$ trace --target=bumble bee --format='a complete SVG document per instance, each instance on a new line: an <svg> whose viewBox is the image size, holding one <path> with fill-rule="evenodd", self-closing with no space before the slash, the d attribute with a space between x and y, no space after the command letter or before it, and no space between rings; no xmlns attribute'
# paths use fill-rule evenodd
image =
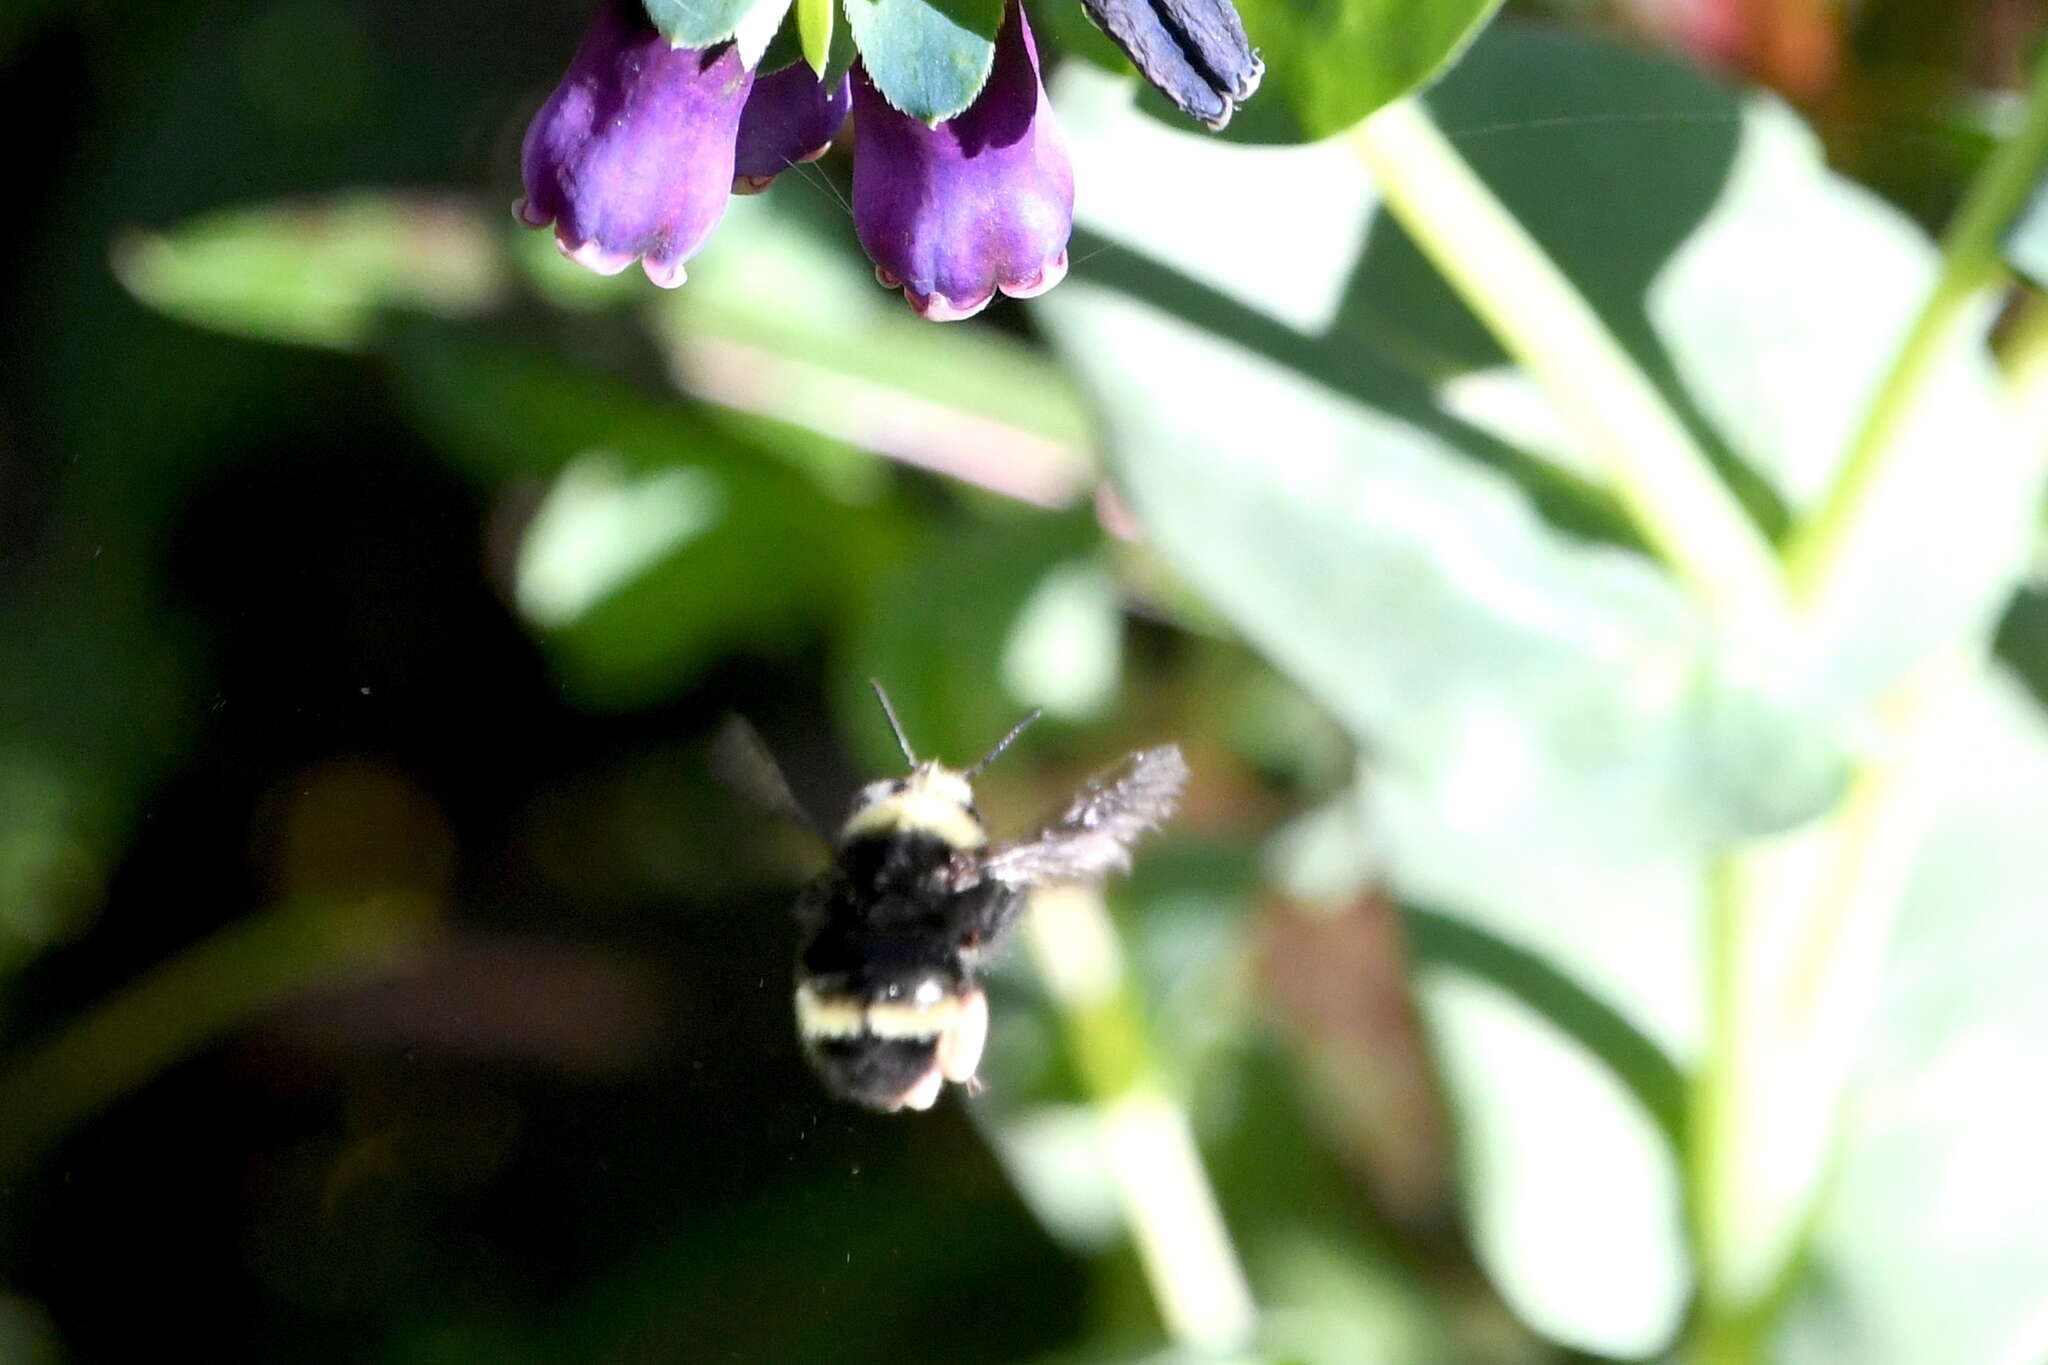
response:
<svg viewBox="0 0 2048 1365"><path fill-rule="evenodd" d="M988 1031L988 1005L978 977L979 963L1024 911L1032 888L1049 883L1095 881L1128 868L1132 844L1171 817L1189 773L1174 744L1137 751L1080 790L1062 812L1026 840L992 845L975 802L972 782L1039 717L1027 714L973 766L960 771L915 756L884 690L871 683L909 768L907 776L874 781L861 788L833 843L833 864L800 898L797 911L803 934L795 991L796 1022L806 1054L830 1091L874 1110L930 1109L947 1081L973 1086ZM777 804L794 810L785 784Z"/></svg>

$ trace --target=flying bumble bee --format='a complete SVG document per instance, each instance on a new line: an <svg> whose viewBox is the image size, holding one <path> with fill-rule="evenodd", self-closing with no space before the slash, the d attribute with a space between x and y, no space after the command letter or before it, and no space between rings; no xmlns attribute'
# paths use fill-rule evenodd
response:
<svg viewBox="0 0 2048 1365"><path fill-rule="evenodd" d="M795 1006L800 1039L815 1070L832 1093L878 1111L932 1108L947 1081L973 1086L988 1033L988 1005L979 978L980 963L1022 914L1034 887L1055 883L1096 881L1129 868L1132 845L1172 816L1189 772L1174 744L1140 750L1083 787L1060 813L1027 839L993 845L975 801L972 782L1038 718L1036 710L1023 718L976 763L962 771L916 757L880 683L871 683L910 770L905 776L871 781L860 790L833 841L832 865L799 899L797 910L803 936L796 975ZM785 785L776 804L796 809Z"/></svg>

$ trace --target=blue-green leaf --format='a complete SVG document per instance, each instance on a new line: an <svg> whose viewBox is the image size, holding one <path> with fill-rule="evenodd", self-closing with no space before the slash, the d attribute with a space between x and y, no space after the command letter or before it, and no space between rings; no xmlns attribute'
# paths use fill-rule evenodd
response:
<svg viewBox="0 0 2048 1365"><path fill-rule="evenodd" d="M1552 965L1682 1067L1699 1045L1700 853L1722 837L1788 827L1831 806L1847 734L1871 696L1915 662L1980 630L2019 572L2040 474L2040 454L2017 445L1982 348L1946 357L1898 465L1791 675L1772 678L1717 639L1649 560L1572 535L1538 493L1544 466L1598 482L1562 422L1392 223L1342 144L1252 150L1162 131L1076 68L1055 91L1091 185L1081 222L1096 235L1070 280L1036 314L1099 397L1119 486L1154 544L1247 638L1351 728L1373 757L1368 827L1393 888ZM1435 118L1767 516L1807 504L1825 482L1938 261L1932 242L1887 205L1830 172L1813 136L1776 101L1739 97L1675 65L1610 47L1503 25L1428 96ZM1679 1329L1691 1272L1676 1230L1676 1170L1641 1095L1599 1080L1596 1057L1541 1000L1506 998L1458 965L1422 998L1447 1052L1452 1099L1470 1139L1468 1202L1482 1260L1513 1307L1550 1336L1603 1355L1655 1355ZM1601 1232L1559 1253L1560 1215L1525 1196L1564 1181L1589 1149L1628 1179L1580 1183L1574 1222ZM1551 1067L1578 1099L1564 1106L1518 1078ZM1833 1359L1865 1358L1837 1337Z"/></svg>
<svg viewBox="0 0 2048 1365"><path fill-rule="evenodd" d="M1447 66L1491 18L1501 0L1237 0L1249 35L1267 64L1261 90L1243 106L1227 131L1247 141L1310 141L1340 133L1381 106L1429 82ZM1186 122L1160 102L1155 110L1170 121Z"/></svg>
<svg viewBox="0 0 2048 1365"><path fill-rule="evenodd" d="M775 37L782 31L792 0L757 0L739 20L732 35L743 64L750 68L758 68Z"/></svg>
<svg viewBox="0 0 2048 1365"><path fill-rule="evenodd" d="M906 114L931 124L955 116L971 105L992 70L995 35L1003 14L1003 0L845 0L846 18L866 72L889 103Z"/></svg>
<svg viewBox="0 0 2048 1365"><path fill-rule="evenodd" d="M649 18L657 29L677 48L703 49L731 38L740 23L758 0L643 0Z"/></svg>
<svg viewBox="0 0 2048 1365"><path fill-rule="evenodd" d="M2040 1287L2048 1281L2048 1186L2040 1170L2048 1142L2048 1105L2037 1082L2039 1058L2048 1054L2048 927L2048 862L2040 858L2040 831L2048 825L2048 715L2008 677L1995 676L1965 697L1943 730L1942 760L1928 776L1945 796L1900 906L1880 1006L1865 1038L1842 1148L1814 1232L1808 1284L1792 1298L1777 1361L1784 1365L1917 1365L1930 1361L2032 1362L2048 1357L2048 1318Z"/></svg>

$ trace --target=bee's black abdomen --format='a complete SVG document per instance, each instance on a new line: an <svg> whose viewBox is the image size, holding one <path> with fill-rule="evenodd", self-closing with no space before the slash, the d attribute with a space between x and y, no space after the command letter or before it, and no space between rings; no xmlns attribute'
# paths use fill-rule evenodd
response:
<svg viewBox="0 0 2048 1365"><path fill-rule="evenodd" d="M954 992L966 983L967 973L956 948L939 936L872 931L860 925L828 923L804 945L800 958L800 976L812 980L829 993L874 1001L889 999L927 979L936 979Z"/></svg>
<svg viewBox="0 0 2048 1365"><path fill-rule="evenodd" d="M937 1051L937 1038L908 1039L882 1038L865 1034L849 1038L811 1040L809 1054L818 1073L833 1093L878 1111L892 1111L902 1107L906 1097L935 1070Z"/></svg>

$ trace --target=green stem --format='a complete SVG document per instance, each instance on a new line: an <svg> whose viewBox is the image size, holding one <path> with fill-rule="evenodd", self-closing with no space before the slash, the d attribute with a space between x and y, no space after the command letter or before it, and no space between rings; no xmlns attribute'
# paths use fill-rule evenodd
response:
<svg viewBox="0 0 2048 1365"><path fill-rule="evenodd" d="M2024 397L2034 393L2048 383L2048 297L2035 290L2029 290L2019 304L2000 352L2000 361L2009 385L2018 396Z"/></svg>
<svg viewBox="0 0 2048 1365"><path fill-rule="evenodd" d="M1743 899L1739 865L1734 854L1716 857L1708 870L1705 975L1706 1037L1702 1057L1693 1079L1685 1161L1692 1232L1701 1283L1700 1359L1721 1362L1742 1360L1725 1349L1740 1315L1736 1297L1727 1289L1728 1267L1735 1256L1740 1229L1736 1216L1742 1149L1740 1094L1743 1032L1740 987ZM1723 1344L1713 1353L1704 1348L1709 1339Z"/></svg>
<svg viewBox="0 0 2048 1365"><path fill-rule="evenodd" d="M1884 746L1862 762L1835 818L1841 830L1837 863L1792 951L1785 998L1795 1016L1810 1019L1835 1006L1843 991L1842 972L1861 967L1869 977L1851 997L1852 1005L1872 1003L1884 947L1925 832L1934 819L1942 791L1940 755L1928 737L1959 704L1983 672L1991 641L1979 638L1937 656L1890 689L1876 707Z"/></svg>
<svg viewBox="0 0 2048 1365"><path fill-rule="evenodd" d="M1948 722L1981 674L1989 642L1979 638L1935 657L1884 695L1876 709L1877 732L1842 804L1826 823L1722 856L1711 866L1706 964L1708 1028L1702 1060L1694 1078L1688 1193L1702 1294L1691 1349L1695 1361L1734 1365L1758 1359L1805 1250L1833 1162L1842 1102L1878 1002L1891 931L1914 860L1942 799ZM1757 926L1769 926L1774 949L1764 956L1754 951Z"/></svg>
<svg viewBox="0 0 2048 1365"><path fill-rule="evenodd" d="M1702 1321L1687 1357L1690 1365L1755 1365L1763 1359L1763 1341L1756 1322L1746 1316L1710 1316Z"/></svg>
<svg viewBox="0 0 2048 1365"><path fill-rule="evenodd" d="M413 958L425 940L431 912L414 898L394 896L367 902L306 902L251 917L204 939L112 995L47 1043L13 1063L0 1077L0 1183L22 1171L67 1130L134 1087L260 1012L293 996L330 989L392 970Z"/></svg>
<svg viewBox="0 0 2048 1365"><path fill-rule="evenodd" d="M1225 1352L1246 1349L1256 1330L1256 1308L1184 1113L1159 1080L1115 928L1098 887L1065 886L1036 893L1025 936L1047 990L1060 1013L1080 1072L1103 1124L1110 1166L1141 1263L1168 1331L1176 1342L1205 1351Z"/></svg>
<svg viewBox="0 0 2048 1365"><path fill-rule="evenodd" d="M1784 606L1783 584L1772 548L1719 477L1706 455L1648 378L1551 259L1454 150L1417 98L1409 97L1384 107L1348 134L1356 153L1373 175L1391 213L1504 348L1545 390L1590 453L1601 463L1621 502L1650 544L1699 598L1724 619L1767 630L1780 620Z"/></svg>
<svg viewBox="0 0 2048 1365"><path fill-rule="evenodd" d="M2048 445L2048 296L2030 289L2018 307L2001 348L2000 359L2009 392L2017 410L2020 438L2027 448L2038 449Z"/></svg>
<svg viewBox="0 0 2048 1365"><path fill-rule="evenodd" d="M1766 1088L1758 1067L1796 1078L1804 1106L1775 1139L1811 1153L1815 1173L1826 1172L1842 1093L1877 992L1890 926L1937 789L1926 748L1932 727L1974 677L1982 643L1933 659L1899 685L1878 708L1884 732L1830 823L1796 839L1819 872L1815 885L1788 905L1763 861L1786 852L1724 855L1712 872L1708 955L1708 1038L1694 1089L1694 1142L1687 1170L1703 1296L1691 1352L1700 1365L1744 1365L1761 1358L1772 1313L1773 1288L1799 1256L1816 1207L1818 1181L1773 1201L1764 1197L1755 1163L1767 1159L1743 1109ZM1823 599L1865 506L1937 366L1989 318L1982 304L2008 280L1998 240L2033 188L2048 157L2048 54L2043 54L2022 129L2000 146L1973 183L1942 245L1941 270L1851 441L1837 477L1816 512L1796 529L1786 553L1786 576L1797 606L1810 611ZM1755 916L1799 915L1781 971L1766 982L1750 982L1745 926ZM2007 367L2021 396L2042 384L2043 320L2027 318Z"/></svg>
<svg viewBox="0 0 2048 1365"><path fill-rule="evenodd" d="M2007 389L2013 400L2022 449L2048 449L2048 295L2030 289L2020 304L1999 352ZM2040 508L2040 521L2048 525L2048 502Z"/></svg>
<svg viewBox="0 0 2048 1365"><path fill-rule="evenodd" d="M1819 508L1796 530L1786 553L1787 574L1796 598L1810 602L1819 595L1862 508L1939 358L1953 350L1963 329L1986 325L1975 305L2009 280L1999 240L2038 182L2048 158L2048 50L2035 67L2024 123L2015 134L2001 143L1973 181L1943 240L1940 272L1856 432L1833 483Z"/></svg>

